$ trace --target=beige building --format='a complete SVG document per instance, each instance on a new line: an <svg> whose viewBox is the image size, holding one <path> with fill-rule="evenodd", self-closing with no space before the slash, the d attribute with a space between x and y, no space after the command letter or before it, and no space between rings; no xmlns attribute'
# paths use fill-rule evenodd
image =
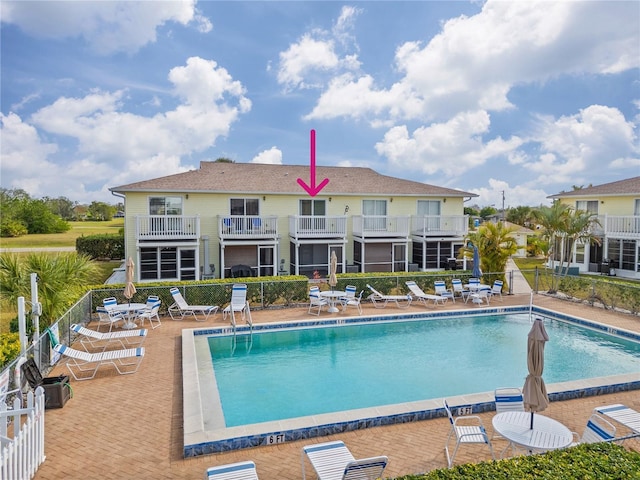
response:
<svg viewBox="0 0 640 480"><path fill-rule="evenodd" d="M573 209L587 211L597 215L600 224L593 233L601 240L601 244L593 243L581 243L577 245L572 260L571 267L578 267L581 272L607 273L629 278L640 278L640 176L633 178L556 194L549 197L569 206Z"/></svg>
<svg viewBox="0 0 640 480"><path fill-rule="evenodd" d="M381 175L368 168L342 167L317 167L316 185L328 178L328 183L316 196L310 196L299 184L298 179L311 184L309 166L211 162L201 162L200 169L111 188L112 193L125 199L125 254L137 260L136 281L198 280L204 278L285 274L327 275L331 253L335 250L338 260L338 272L387 272L446 268L449 258L456 257L468 229L468 218L464 213L464 201L477 195L467 192Z"/></svg>

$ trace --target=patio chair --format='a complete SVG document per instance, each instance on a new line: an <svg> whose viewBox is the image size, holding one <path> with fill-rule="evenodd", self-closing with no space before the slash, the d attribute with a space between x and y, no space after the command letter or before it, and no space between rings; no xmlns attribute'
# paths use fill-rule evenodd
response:
<svg viewBox="0 0 640 480"><path fill-rule="evenodd" d="M98 314L98 331L101 325L109 325L109 332L111 332L114 325L121 321L123 324L127 321L127 317L125 313L121 311L115 311L112 307L117 306L117 299L114 297L108 297L103 300L103 306L95 307Z"/></svg>
<svg viewBox="0 0 640 480"><path fill-rule="evenodd" d="M356 296L356 287L352 285L347 285L345 288L346 295L340 299L343 307L342 309L344 313L348 306L355 306L358 310L359 314L362 314L361 302L363 291L360 292L359 296Z"/></svg>
<svg viewBox="0 0 640 480"><path fill-rule="evenodd" d="M578 438L578 434L576 432L572 432L576 438L576 440L571 446L587 443L594 443L610 441L614 439L616 435L616 428L609 422L601 416L597 414L592 414L588 420L584 430L582 436Z"/></svg>
<svg viewBox="0 0 640 480"><path fill-rule="evenodd" d="M406 281L405 283L410 290L413 298L414 297L426 306L427 306L429 301L432 301L434 305L440 304L444 305L447 299L439 295L429 294L425 293L417 284L415 281Z"/></svg>
<svg viewBox="0 0 640 480"><path fill-rule="evenodd" d="M232 291L230 303L223 310L223 320L226 320L229 316L232 325L236 326L235 313L241 313L242 320L246 321L249 307L246 299L247 293L247 284L234 284L232 287Z"/></svg>
<svg viewBox="0 0 640 480"><path fill-rule="evenodd" d="M105 333L87 328L79 324L72 324L69 329L80 336L80 342L87 352L91 349L104 351L109 344L115 343L119 344L121 348L130 348L142 345L147 337L148 329L125 330L114 332Z"/></svg>
<svg viewBox="0 0 640 480"><path fill-rule="evenodd" d="M69 371L76 380L80 381L94 378L99 368L103 366L112 365L120 375L135 373L138 369L144 356L145 351L144 347L114 350L92 353L71 348L62 344L57 344L54 348L55 351L67 358L66 364Z"/></svg>
<svg viewBox="0 0 640 480"><path fill-rule="evenodd" d="M491 290L483 290L485 289L472 292L468 295L467 300L471 299L473 304L474 303L479 306L485 302L488 304L490 303L491 294Z"/></svg>
<svg viewBox="0 0 640 480"><path fill-rule="evenodd" d="M503 281L499 280L495 280L491 289L490 293L491 297L497 296L501 299L499 300L502 301L502 295Z"/></svg>
<svg viewBox="0 0 640 480"><path fill-rule="evenodd" d="M245 461L236 463L216 466L208 468L205 473L205 480L258 480L255 464L253 461Z"/></svg>
<svg viewBox="0 0 640 480"><path fill-rule="evenodd" d="M305 455L314 469L319 480L374 480L380 478L388 462L388 457L380 456L356 460L349 450L342 441L332 441L303 447L301 460L303 480L306 480L305 465Z"/></svg>
<svg viewBox="0 0 640 480"><path fill-rule="evenodd" d="M455 298L453 290L447 288L444 280L439 280L434 281L434 286L435 294L441 296L445 298L450 298L455 304Z"/></svg>
<svg viewBox="0 0 640 480"><path fill-rule="evenodd" d="M458 416L455 420L449 406L445 398L443 403L451 425L445 445L445 452L449 469L452 466L459 447L463 444L483 444L488 446L493 460L495 458L491 442L487 434L480 417L475 415ZM456 444L452 455L449 454L449 443L454 436L456 440Z"/></svg>
<svg viewBox="0 0 640 480"><path fill-rule="evenodd" d="M217 312L219 306L191 305L187 304L180 291L177 287L172 287L170 291L173 297L175 303L168 308L168 312L173 320L182 320L187 315L193 315L194 319L198 321L206 321L210 314ZM198 313L204 315L204 319L200 320L197 315Z"/></svg>
<svg viewBox="0 0 640 480"><path fill-rule="evenodd" d="M525 411L523 396L521 389L517 387L502 387L495 389L494 394L496 414L511 411ZM492 438L501 438L500 434L494 431Z"/></svg>
<svg viewBox="0 0 640 480"><path fill-rule="evenodd" d="M395 303L398 308L408 308L412 301L412 295L385 295L374 289L371 285L367 284L367 286L373 293L368 297L372 301L375 308L385 308L390 301ZM399 302L406 302L406 304L402 303Z"/></svg>
<svg viewBox="0 0 640 480"><path fill-rule="evenodd" d="M325 299L320 296L320 292L319 287L313 285L310 289L309 295L310 301L309 306L308 313L313 313L312 309L318 308L317 316L318 314L318 317L323 306L329 306L329 302Z"/></svg>
<svg viewBox="0 0 640 480"><path fill-rule="evenodd" d="M462 281L463 280L455 278L451 280L454 296L456 295L463 299L466 303L467 298L470 293L470 289L465 289L463 285Z"/></svg>
<svg viewBox="0 0 640 480"><path fill-rule="evenodd" d="M136 320L140 320L140 325L144 327L145 320L148 320L151 327L154 329L161 326L161 321L159 315L159 310L161 303L161 301L158 296L154 295L150 295L147 299L146 306L144 310L137 312Z"/></svg>

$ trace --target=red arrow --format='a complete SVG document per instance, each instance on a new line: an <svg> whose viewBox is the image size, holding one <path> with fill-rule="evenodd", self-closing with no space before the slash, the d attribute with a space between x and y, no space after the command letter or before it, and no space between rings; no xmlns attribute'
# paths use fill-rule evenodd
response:
<svg viewBox="0 0 640 480"><path fill-rule="evenodd" d="M329 178L325 178L320 184L316 186L316 169L315 146L315 130L312 129L310 133L311 140L310 155L310 180L311 186L307 185L303 179L299 178L297 180L298 184L312 197L316 196L329 182Z"/></svg>

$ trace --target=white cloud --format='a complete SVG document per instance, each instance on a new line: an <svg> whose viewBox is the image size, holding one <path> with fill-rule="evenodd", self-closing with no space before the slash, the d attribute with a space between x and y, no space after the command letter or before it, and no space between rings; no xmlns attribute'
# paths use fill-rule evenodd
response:
<svg viewBox="0 0 640 480"><path fill-rule="evenodd" d="M410 135L406 126L396 126L387 131L382 142L377 143L375 147L378 154L387 157L393 167L430 174L440 171L449 176L453 176L469 169L482 165L491 157L508 155L523 143L517 136L505 141L499 137L486 143L483 142L482 135L488 131L490 123L489 115L484 110L474 112L465 112L457 115L449 121L418 128Z"/></svg>
<svg viewBox="0 0 640 480"><path fill-rule="evenodd" d="M251 160L251 163L270 164L282 165L282 151L274 146L267 150L262 151Z"/></svg>
<svg viewBox="0 0 640 480"><path fill-rule="evenodd" d="M147 44L155 42L158 27L170 22L186 25L193 22L198 30L205 33L211 30L211 22L198 13L195 7L196 0L185 1L115 1L37 2L37 9L34 2L4 1L0 5L2 22L15 24L32 36L56 39L82 37L97 53L108 54L116 52L135 52Z"/></svg>
<svg viewBox="0 0 640 480"><path fill-rule="evenodd" d="M626 121L619 109L598 105L592 105L571 116L564 116L557 119L549 117L539 117L537 127L529 142L539 144L540 154L539 158L530 159L523 166L537 174L540 182L566 183L575 181L576 176L581 175L587 176L607 165L612 169L640 165L640 150L635 126L632 122Z"/></svg>
<svg viewBox="0 0 640 480"><path fill-rule="evenodd" d="M471 189L469 191L480 196L473 199L473 203L482 206L487 206L492 205L499 210L503 207L503 191L504 193L504 206L506 209L524 205L532 206L547 205L551 202L546 198L549 194L542 190L526 183L521 185L512 186L507 182L493 178L489 178L487 187Z"/></svg>
<svg viewBox="0 0 640 480"><path fill-rule="evenodd" d="M450 117L460 112L480 110L498 111L513 108L508 95L514 85L544 82L557 76L580 74L608 74L640 66L640 32L637 27L637 6L630 2L519 2L487 1L479 14L470 17L462 16L444 22L441 32L424 45L417 41L406 42L397 48L395 58L396 69L403 77L384 90L366 75L331 82L307 118L320 119L344 116L367 119L374 125L414 119L423 121ZM359 94L358 100L351 102L348 111L343 105L355 89ZM370 100L382 98L383 102Z"/></svg>
<svg viewBox="0 0 640 480"><path fill-rule="evenodd" d="M351 7L343 7L340 15L333 27L331 32L320 29L316 29L303 35L297 42L290 45L288 49L279 54L279 64L277 76L278 82L288 90L299 88L318 88L328 81L326 75L355 70L361 67L357 55L350 50L357 50L357 46L350 32L353 27L353 21L361 10ZM267 70L272 69L269 64Z"/></svg>

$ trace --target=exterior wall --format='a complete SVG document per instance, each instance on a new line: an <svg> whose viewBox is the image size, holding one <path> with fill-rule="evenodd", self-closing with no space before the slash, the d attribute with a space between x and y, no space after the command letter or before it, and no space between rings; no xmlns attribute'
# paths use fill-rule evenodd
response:
<svg viewBox="0 0 640 480"><path fill-rule="evenodd" d="M578 198L568 197L560 198L560 202L569 206L575 209L576 203L578 201L598 201L598 215L634 215L635 200L640 198L640 191L637 195L619 196L585 197Z"/></svg>

